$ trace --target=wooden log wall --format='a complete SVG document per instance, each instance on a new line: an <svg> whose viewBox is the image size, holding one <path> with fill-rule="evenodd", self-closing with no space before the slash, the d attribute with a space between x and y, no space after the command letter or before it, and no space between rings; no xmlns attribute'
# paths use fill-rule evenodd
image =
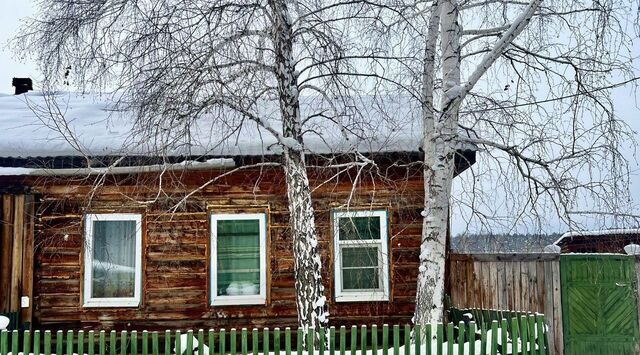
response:
<svg viewBox="0 0 640 355"><path fill-rule="evenodd" d="M205 328L266 326L281 327L297 325L294 283L292 247L284 179L279 168L237 171L209 185L203 185L223 172L184 172L165 174L161 186L157 175L109 178L103 186L94 189L92 181L66 179L33 181L29 183L41 197L37 214L35 290L35 326L41 329L72 329L87 328L128 329ZM408 323L413 313L423 208L422 171L418 168L389 168L381 170L387 175L385 179L363 176L354 191L350 173L331 178L336 171L310 172L323 272L330 313L330 322L334 325ZM83 213L111 213L140 211L143 218L142 302L138 308L82 308L83 272ZM268 237L267 303L259 306L211 306L209 293L210 253L209 215L216 211L229 212L267 211ZM333 302L333 252L331 216L333 210L345 208L348 202L351 209L384 209L388 211L389 229L390 301L338 303ZM175 213L169 213L170 208L188 193L196 191Z"/></svg>
<svg viewBox="0 0 640 355"><path fill-rule="evenodd" d="M0 201L2 222L0 228L0 312L4 313L20 311L20 321L23 323L32 321L34 248L34 199L32 195L17 195L5 194L0 197ZM21 297L29 297L29 307L21 307Z"/></svg>
<svg viewBox="0 0 640 355"><path fill-rule="evenodd" d="M563 354L562 319L560 273L559 255L551 254L477 254L473 255L459 254L452 254L449 275L450 293L453 306L457 308L479 308L501 310L511 310L543 313L551 335L549 339L550 348L555 350L554 354Z"/></svg>

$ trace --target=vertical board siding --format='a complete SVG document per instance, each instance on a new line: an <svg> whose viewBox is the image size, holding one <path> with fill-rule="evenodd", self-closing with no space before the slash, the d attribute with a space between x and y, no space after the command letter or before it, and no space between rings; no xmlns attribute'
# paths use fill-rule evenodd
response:
<svg viewBox="0 0 640 355"><path fill-rule="evenodd" d="M0 231L0 313L9 313L20 312L20 323L30 323L32 318L33 290L34 246L34 200L32 195L15 195L5 194L0 197L1 220ZM24 295L29 298L29 306L21 308L21 299Z"/></svg>
<svg viewBox="0 0 640 355"><path fill-rule="evenodd" d="M450 290L452 306L459 309L474 308L540 313L545 315L545 321L551 335L548 340L551 353L558 354L563 354L561 293L560 282L559 256L551 254L481 254L475 255L451 254Z"/></svg>

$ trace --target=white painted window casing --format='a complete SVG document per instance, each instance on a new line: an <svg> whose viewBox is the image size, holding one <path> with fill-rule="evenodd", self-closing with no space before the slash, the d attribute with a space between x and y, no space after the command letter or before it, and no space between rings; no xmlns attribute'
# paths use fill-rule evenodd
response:
<svg viewBox="0 0 640 355"><path fill-rule="evenodd" d="M139 307L141 297L142 257L142 219L140 214L126 213L121 213L117 214L85 214L84 239L84 282L83 307ZM94 246L95 222L121 222L123 221L131 221L135 223L135 235L133 255L134 266L133 297L97 297L93 296L94 267ZM130 266L118 265L107 260L97 261L101 266L106 268L106 264L115 269L122 268L130 268Z"/></svg>
<svg viewBox="0 0 640 355"><path fill-rule="evenodd" d="M211 300L211 305L215 306L234 305L262 305L266 303L266 265L266 213L242 213L240 214L211 214L211 251L210 255L211 271L210 278ZM220 267L218 264L218 252L219 248L218 233L218 225L220 221L247 221L254 220L258 221L259 269L258 273L259 277L259 284L256 294L243 294L247 285L236 284L237 290L236 294L218 294L229 292L230 285L225 289L218 290L218 275Z"/></svg>
<svg viewBox="0 0 640 355"><path fill-rule="evenodd" d="M333 217L334 243L334 263L335 297L336 302L389 301L389 271L388 248L388 228L387 211L383 210L373 210L371 211L334 211ZM345 289L343 286L343 260L342 251L346 248L352 249L355 248L370 249L377 248L377 269L379 273L378 287L366 289ZM369 239L347 240L341 239L340 232L339 220L343 218L357 218L360 217L378 217L380 223L379 228L380 234L378 239Z"/></svg>

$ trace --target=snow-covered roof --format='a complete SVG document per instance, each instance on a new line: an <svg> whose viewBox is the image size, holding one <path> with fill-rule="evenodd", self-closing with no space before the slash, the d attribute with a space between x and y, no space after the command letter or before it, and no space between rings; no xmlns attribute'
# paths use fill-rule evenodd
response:
<svg viewBox="0 0 640 355"><path fill-rule="evenodd" d="M53 97L39 92L31 92L21 95L0 94L0 157L104 155L157 155L161 147L170 147L162 153L177 155L212 155L223 156L278 154L277 138L263 128L245 119L240 125L241 117L229 118L235 121L232 127L242 126L241 130L234 130L216 114L205 115L200 119L185 126L167 128L159 127L153 132L140 130L134 123L134 113L117 110L109 95L81 94L69 92L58 92ZM354 101L353 113L345 112L333 122L319 116L305 123L304 147L309 153L324 154L347 152L354 150L362 152L414 152L420 149L422 131L419 104L416 100L389 97L384 99L384 108L380 107L380 99L365 98ZM279 114L277 103L267 103L260 108L260 116L266 118L271 126L280 131ZM311 98L302 99L302 117L308 117L328 109L325 104ZM475 150L474 145L461 145L461 150ZM179 137L174 131L186 127Z"/></svg>
<svg viewBox="0 0 640 355"><path fill-rule="evenodd" d="M630 228L626 229L608 229L602 230L580 231L573 231L565 233L552 244L557 245L564 240L569 238L576 237L593 237L615 235L619 235L640 234L640 229L636 228Z"/></svg>

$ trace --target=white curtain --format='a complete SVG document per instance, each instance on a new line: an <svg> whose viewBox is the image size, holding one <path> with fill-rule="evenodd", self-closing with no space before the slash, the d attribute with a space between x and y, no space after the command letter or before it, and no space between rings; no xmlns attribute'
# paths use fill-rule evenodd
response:
<svg viewBox="0 0 640 355"><path fill-rule="evenodd" d="M134 297L135 275L135 269L136 225L135 221L93 221L93 266L92 297L103 298Z"/></svg>

